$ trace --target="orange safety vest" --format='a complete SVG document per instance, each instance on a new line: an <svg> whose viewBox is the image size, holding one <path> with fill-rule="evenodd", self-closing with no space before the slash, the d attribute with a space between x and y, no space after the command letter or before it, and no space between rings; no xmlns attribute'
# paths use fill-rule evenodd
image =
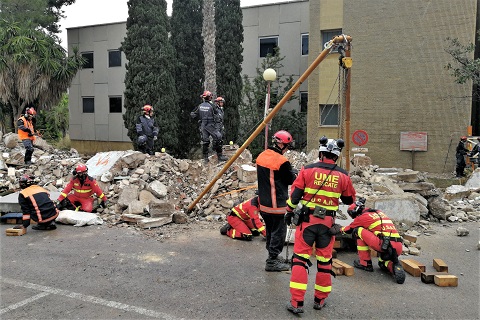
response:
<svg viewBox="0 0 480 320"><path fill-rule="evenodd" d="M20 140L31 139L29 140L35 141L35 136L28 136L28 132L18 129L18 136ZM24 126L30 129L32 133L34 132L34 128L33 124L31 120L28 120L23 116L18 119L18 120L22 120L24 124Z"/></svg>

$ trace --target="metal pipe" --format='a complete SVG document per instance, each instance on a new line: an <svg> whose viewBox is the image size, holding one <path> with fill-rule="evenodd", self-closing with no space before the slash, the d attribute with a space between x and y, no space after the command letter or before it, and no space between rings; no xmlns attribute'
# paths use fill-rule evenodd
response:
<svg viewBox="0 0 480 320"><path fill-rule="evenodd" d="M292 87L278 103L257 128L230 159L229 159L221 170L205 188L199 196L191 203L187 209L187 212L191 212L194 207L212 187L215 183L240 155L258 135L272 119L276 114L290 98L293 94L315 69L325 58L332 50L332 45L335 44L344 42L346 36L346 40L348 43L353 39L349 36L340 35L333 38L329 43L329 44L312 63Z"/></svg>

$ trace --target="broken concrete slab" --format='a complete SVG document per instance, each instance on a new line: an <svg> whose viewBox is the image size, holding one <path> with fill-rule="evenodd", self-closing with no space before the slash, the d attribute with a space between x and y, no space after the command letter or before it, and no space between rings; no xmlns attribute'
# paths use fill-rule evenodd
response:
<svg viewBox="0 0 480 320"><path fill-rule="evenodd" d="M404 223L409 226L412 226L420 220L420 212L419 207L417 201L413 195L407 193L402 194L380 196L376 196L372 197L367 200L367 207L372 207L378 209L382 211L393 220L399 223Z"/></svg>

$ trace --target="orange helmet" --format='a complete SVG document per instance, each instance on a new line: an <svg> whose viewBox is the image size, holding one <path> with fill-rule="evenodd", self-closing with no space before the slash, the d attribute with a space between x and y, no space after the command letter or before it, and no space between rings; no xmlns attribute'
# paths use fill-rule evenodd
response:
<svg viewBox="0 0 480 320"><path fill-rule="evenodd" d="M35 116L36 114L36 112L34 108L27 108L26 111L26 115Z"/></svg>
<svg viewBox="0 0 480 320"><path fill-rule="evenodd" d="M225 99L222 97L217 97L215 100L215 102L221 102L225 103Z"/></svg>
<svg viewBox="0 0 480 320"><path fill-rule="evenodd" d="M208 101L210 101L211 100L213 96L211 92L209 91L204 91L202 95L200 96L204 99Z"/></svg>
<svg viewBox="0 0 480 320"><path fill-rule="evenodd" d="M142 109L144 113L151 113L149 112L153 111L153 107L152 106L147 104L148 105L144 105Z"/></svg>

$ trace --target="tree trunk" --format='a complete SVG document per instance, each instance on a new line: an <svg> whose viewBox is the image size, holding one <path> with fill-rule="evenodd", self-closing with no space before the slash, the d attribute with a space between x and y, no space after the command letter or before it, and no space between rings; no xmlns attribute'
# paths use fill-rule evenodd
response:
<svg viewBox="0 0 480 320"><path fill-rule="evenodd" d="M216 32L215 23L215 11L214 0L204 0L203 7L203 19L202 34L204 41L204 49L203 47L205 66L205 78L204 89L212 92L215 97L216 95L216 72L215 49L215 36Z"/></svg>

